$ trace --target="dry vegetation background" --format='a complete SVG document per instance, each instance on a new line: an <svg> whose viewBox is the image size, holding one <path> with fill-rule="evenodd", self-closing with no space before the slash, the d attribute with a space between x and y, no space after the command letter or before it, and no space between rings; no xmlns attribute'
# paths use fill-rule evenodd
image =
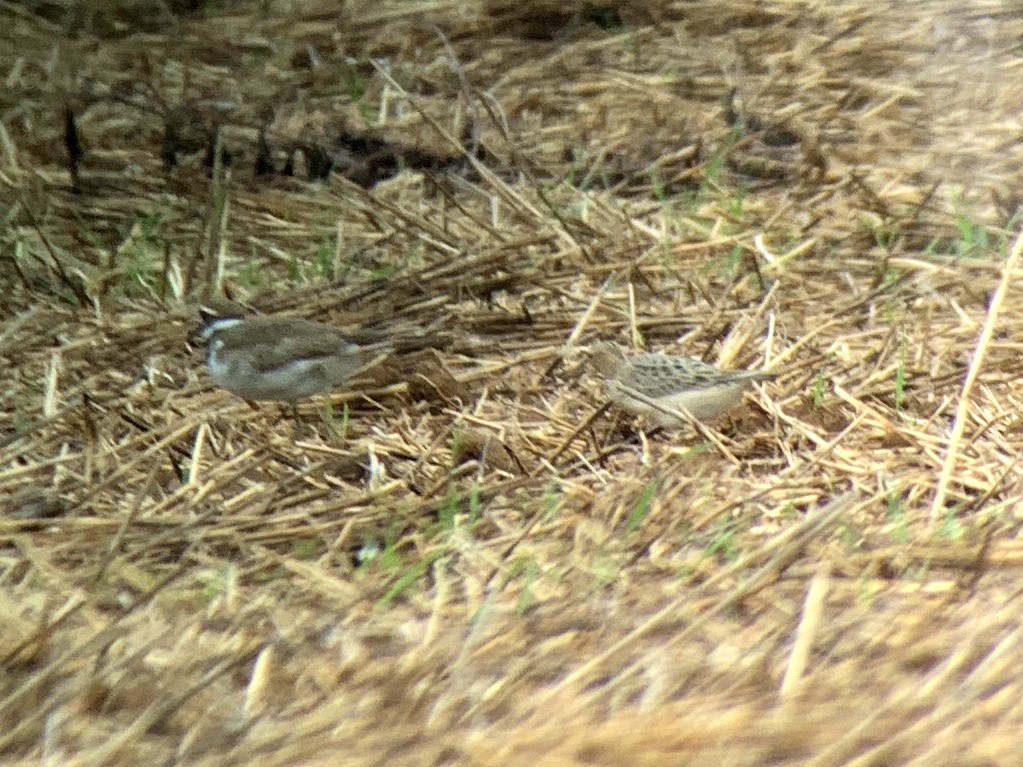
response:
<svg viewBox="0 0 1023 767"><path fill-rule="evenodd" d="M0 358L0 752L4 764L871 765L1017 765L1023 724L1021 349L1017 251L1023 93L1023 4L1016 2L633 2L459 1L66 2L0 2ZM368 371L359 387L303 403L300 424L211 387L193 342L196 301L221 287L259 309L424 339ZM709 435L659 432L607 409L579 351L596 339L782 371ZM336 172L312 182L325 156Z"/></svg>

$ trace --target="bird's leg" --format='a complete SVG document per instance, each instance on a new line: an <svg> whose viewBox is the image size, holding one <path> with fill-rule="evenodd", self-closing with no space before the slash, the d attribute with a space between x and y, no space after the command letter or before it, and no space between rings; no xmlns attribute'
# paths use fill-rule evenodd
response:
<svg viewBox="0 0 1023 767"><path fill-rule="evenodd" d="M297 401L291 400L286 405L286 411L293 421L294 427L293 435L296 440L307 436L307 425L301 419L297 405Z"/></svg>

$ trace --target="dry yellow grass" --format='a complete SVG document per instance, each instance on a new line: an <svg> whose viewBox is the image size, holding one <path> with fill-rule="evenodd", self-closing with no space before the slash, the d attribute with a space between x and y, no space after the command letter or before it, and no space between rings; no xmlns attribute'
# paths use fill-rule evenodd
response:
<svg viewBox="0 0 1023 767"><path fill-rule="evenodd" d="M1001 2L948 3L634 2L306 2L237 2L194 16L159 3L0 4L0 211L0 363L0 759L6 764L792 765L1016 764L1023 695L1020 376L1018 113L1023 13ZM409 339L405 352L368 370L360 388L303 403L301 429L269 405L255 409L210 385L190 336L200 295L223 286L262 310L312 317L372 335L384 329ZM714 432L650 433L604 404L577 350L598 339L782 372ZM367 190L335 175L328 185L252 173L262 132L279 170L291 146L336 148L342 130L364 131L445 161L431 172L405 171ZM72 180L65 149L65 108L73 112L84 151ZM202 166L215 125L231 168ZM488 152L456 164L468 123Z"/></svg>

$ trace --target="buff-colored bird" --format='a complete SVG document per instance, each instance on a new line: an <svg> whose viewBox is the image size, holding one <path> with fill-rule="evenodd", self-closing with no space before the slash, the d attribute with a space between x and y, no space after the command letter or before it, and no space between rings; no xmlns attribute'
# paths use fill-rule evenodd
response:
<svg viewBox="0 0 1023 767"><path fill-rule="evenodd" d="M651 353L627 357L619 347L611 344L599 344L591 357L591 364L597 372L604 376L608 395L615 404L634 415L647 414L659 426L676 427L686 423L682 410L701 421L710 422L739 403L745 390L755 381L773 377L772 373L765 371L725 371L695 358Z"/></svg>

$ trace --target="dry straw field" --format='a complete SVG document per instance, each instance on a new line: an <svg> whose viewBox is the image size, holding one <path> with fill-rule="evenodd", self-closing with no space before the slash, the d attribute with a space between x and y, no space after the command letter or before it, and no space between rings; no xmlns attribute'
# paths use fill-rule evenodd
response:
<svg viewBox="0 0 1023 767"><path fill-rule="evenodd" d="M1023 6L1020 2L620 0L224 0L0 1L0 612L0 762L6 765L816 765L1019 765L1023 704L1023 521L1020 184L1023 89ZM222 291L262 313L308 317L400 344L345 388L301 402L297 418L275 403L249 404L210 383L195 336L198 302ZM778 373L717 424L663 431L611 407L585 356L596 341L698 357L726 368L767 366Z"/></svg>

